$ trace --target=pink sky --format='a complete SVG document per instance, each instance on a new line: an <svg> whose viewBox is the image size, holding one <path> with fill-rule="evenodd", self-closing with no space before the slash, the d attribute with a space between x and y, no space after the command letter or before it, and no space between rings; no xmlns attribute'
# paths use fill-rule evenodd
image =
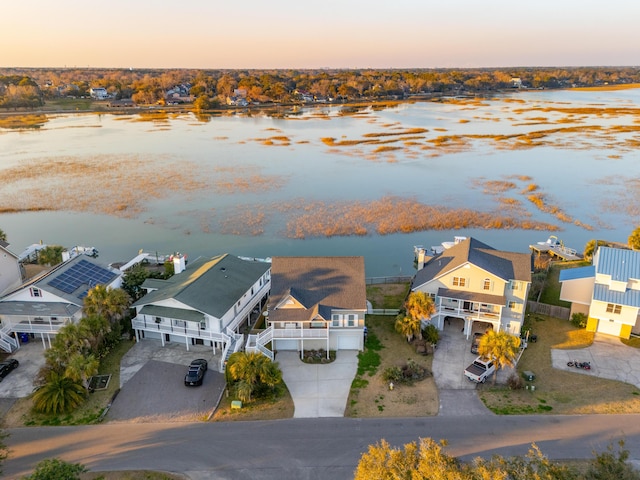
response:
<svg viewBox="0 0 640 480"><path fill-rule="evenodd" d="M562 0L533 2L454 0L437 2L398 0L391 2L375 0L328 0L315 4L286 0L247 0L243 2L143 0L112 0L99 4L68 0L25 0L2 4L3 23L0 33L0 67L53 67L246 68L401 68L608 65L640 65L640 3L616 0L606 2Z"/></svg>

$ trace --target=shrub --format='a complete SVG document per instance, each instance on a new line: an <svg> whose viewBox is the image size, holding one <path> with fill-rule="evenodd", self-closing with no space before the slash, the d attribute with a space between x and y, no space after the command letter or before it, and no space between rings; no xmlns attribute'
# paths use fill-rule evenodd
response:
<svg viewBox="0 0 640 480"><path fill-rule="evenodd" d="M382 377L385 382L389 382L400 383L404 380L403 373L401 368L396 366L391 366L384 370Z"/></svg>
<svg viewBox="0 0 640 480"><path fill-rule="evenodd" d="M429 324L423 329L422 333L424 340L428 343L434 345L438 343L439 339L439 332L437 328L433 324Z"/></svg>
<svg viewBox="0 0 640 480"><path fill-rule="evenodd" d="M524 388L524 383L522 379L518 375L514 373L508 378L507 383L508 387L512 390L519 390Z"/></svg>
<svg viewBox="0 0 640 480"><path fill-rule="evenodd" d="M570 321L573 326L577 328L585 328L587 324L587 316L583 313L574 313L571 317Z"/></svg>

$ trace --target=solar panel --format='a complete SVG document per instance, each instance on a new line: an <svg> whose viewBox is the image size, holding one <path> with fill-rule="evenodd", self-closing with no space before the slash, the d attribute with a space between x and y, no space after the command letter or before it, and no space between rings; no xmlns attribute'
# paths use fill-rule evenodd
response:
<svg viewBox="0 0 640 480"><path fill-rule="evenodd" d="M117 275L109 270L83 259L77 262L77 263L48 282L49 285L70 295L81 286L86 285L92 288L99 284L109 284Z"/></svg>

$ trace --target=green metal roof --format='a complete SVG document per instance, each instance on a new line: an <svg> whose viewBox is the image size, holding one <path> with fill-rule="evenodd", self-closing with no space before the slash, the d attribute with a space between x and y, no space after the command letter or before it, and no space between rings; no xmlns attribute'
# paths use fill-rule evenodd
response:
<svg viewBox="0 0 640 480"><path fill-rule="evenodd" d="M197 322L204 320L204 314L198 311L192 310L152 305L145 305L140 312L142 314L159 317L183 320Z"/></svg>

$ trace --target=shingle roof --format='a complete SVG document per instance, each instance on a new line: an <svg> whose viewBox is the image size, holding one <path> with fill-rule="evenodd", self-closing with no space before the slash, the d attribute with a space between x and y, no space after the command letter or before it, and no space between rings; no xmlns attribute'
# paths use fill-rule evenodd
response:
<svg viewBox="0 0 640 480"><path fill-rule="evenodd" d="M364 257L275 257L272 259L270 311L269 309L270 321L278 321L311 319L318 314L328 320L332 309L366 310L366 294ZM302 309L272 309L289 295L293 297L306 307Z"/></svg>
<svg viewBox="0 0 640 480"><path fill-rule="evenodd" d="M595 277L595 267L592 265L589 266L573 268L568 268L560 270L559 279L560 282L579 279L586 278Z"/></svg>
<svg viewBox="0 0 640 480"><path fill-rule="evenodd" d="M263 262L246 261L229 254L224 254L211 258L199 258L187 265L184 271L171 277L157 290L150 292L135 303L134 306L148 305L162 300L173 299L199 311L218 318L222 317L270 268L270 264ZM160 285L154 281L154 287Z"/></svg>
<svg viewBox="0 0 640 480"><path fill-rule="evenodd" d="M453 298L465 301L472 301L482 303L498 305L506 305L506 297L503 295L494 295L483 293L479 293L468 291L447 289L445 288L439 288L437 293L438 297Z"/></svg>
<svg viewBox="0 0 640 480"><path fill-rule="evenodd" d="M531 254L501 251L495 249L471 237L448 249L432 259L420 270L416 274L412 283L412 288L422 285L468 262L505 280L531 281L532 259Z"/></svg>

